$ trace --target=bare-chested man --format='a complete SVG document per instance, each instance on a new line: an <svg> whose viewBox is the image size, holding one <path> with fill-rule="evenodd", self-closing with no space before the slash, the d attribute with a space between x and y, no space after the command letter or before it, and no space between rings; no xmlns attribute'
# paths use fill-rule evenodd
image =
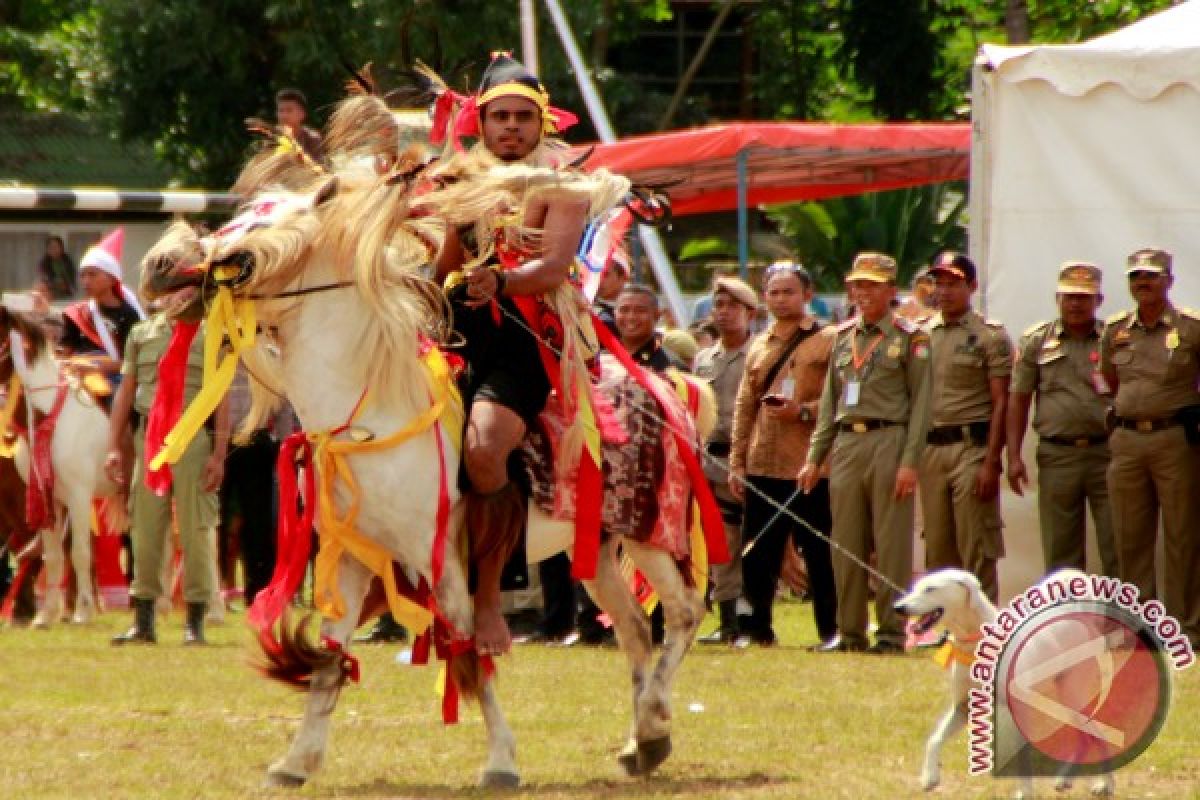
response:
<svg viewBox="0 0 1200 800"><path fill-rule="evenodd" d="M550 199L531 198L523 207L522 227L540 231L538 250L504 262L494 256L470 267L481 247L475 227L450 229L437 262L439 280L466 267L462 281L450 290L455 329L465 338L464 355L468 365L464 391L468 412L463 454L467 478L467 522L472 538L472 560L477 571L474 597L476 646L481 654L501 655L511 648L511 637L501 612L500 577L524 521L524 503L520 489L510 481L509 460L545 404L552 388L538 343L530 329L539 330L513 298L537 297L555 289L569 278L589 210L586 199L555 195ZM494 158L499 163L548 167L554 165L542 136L556 131L554 113L539 80L508 55L498 54L485 72L477 98L479 143L465 158Z"/></svg>

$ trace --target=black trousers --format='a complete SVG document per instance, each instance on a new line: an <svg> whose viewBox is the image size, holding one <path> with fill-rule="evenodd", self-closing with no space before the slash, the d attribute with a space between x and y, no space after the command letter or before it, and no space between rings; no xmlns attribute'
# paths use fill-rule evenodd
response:
<svg viewBox="0 0 1200 800"><path fill-rule="evenodd" d="M758 639L773 639L772 620L773 601L782 565L784 549L789 537L802 552L808 569L810 589L817 632L823 642L836 634L836 592L828 540L817 535L785 513L779 513L775 503L782 506L828 537L832 527L828 481L821 479L810 494L796 493L796 481L751 475L747 479L742 542L755 541L754 546L743 558L743 592L753 609L748 628L743 626L744 632ZM758 491L775 502L770 504Z"/></svg>
<svg viewBox="0 0 1200 800"><path fill-rule="evenodd" d="M223 523L228 524L230 511L236 510L243 520L240 536L240 546L243 569L245 601L248 607L258 592L269 584L274 568L276 557L275 495L274 480L278 446L265 431L259 431L246 445L232 447L226 461L224 478L219 495Z"/></svg>
<svg viewBox="0 0 1200 800"><path fill-rule="evenodd" d="M576 615L576 591L575 582L571 574L571 563L566 553L559 553L537 564L543 598L543 614L539 627L544 635L557 638L567 634L575 627Z"/></svg>

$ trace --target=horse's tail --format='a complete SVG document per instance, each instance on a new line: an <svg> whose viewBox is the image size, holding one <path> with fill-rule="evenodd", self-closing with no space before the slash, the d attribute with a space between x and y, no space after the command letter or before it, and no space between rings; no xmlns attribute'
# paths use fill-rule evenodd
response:
<svg viewBox="0 0 1200 800"><path fill-rule="evenodd" d="M105 500L101 505L102 520L106 530L117 534L128 531L130 522L128 511L128 491L122 491Z"/></svg>
<svg viewBox="0 0 1200 800"><path fill-rule="evenodd" d="M469 698L478 698L484 687L487 680L487 675L479 654L476 650L472 649L464 653L456 655L450 660L449 673L459 690L461 696Z"/></svg>
<svg viewBox="0 0 1200 800"><path fill-rule="evenodd" d="M297 689L306 690L310 688L315 674L336 663L342 657L339 652L316 643L309 634L310 621L315 614L305 614L298 623L293 623L290 613L286 608L278 625L278 638L272 628L259 631L257 638L258 651L251 659L252 666L266 677Z"/></svg>

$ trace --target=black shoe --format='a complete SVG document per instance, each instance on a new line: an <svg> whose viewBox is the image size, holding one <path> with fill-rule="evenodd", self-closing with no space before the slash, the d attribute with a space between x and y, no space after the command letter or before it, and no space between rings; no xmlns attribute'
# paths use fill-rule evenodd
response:
<svg viewBox="0 0 1200 800"><path fill-rule="evenodd" d="M867 649L866 652L873 655L902 655L906 652L902 645L890 640L878 640Z"/></svg>
<svg viewBox="0 0 1200 800"><path fill-rule="evenodd" d="M719 627L710 633L697 638L697 642L701 644L712 645L725 645L734 642L738 637L736 630L730 630Z"/></svg>
<svg viewBox="0 0 1200 800"><path fill-rule="evenodd" d="M833 653L859 653L866 652L867 648L865 644L852 641L846 641L839 635L823 643L815 648L815 652L824 654Z"/></svg>
<svg viewBox="0 0 1200 800"><path fill-rule="evenodd" d="M204 620L207 609L207 603L187 603L187 609L183 644L189 646L198 646L207 644L204 634Z"/></svg>
<svg viewBox="0 0 1200 800"><path fill-rule="evenodd" d="M407 632L405 628L394 620L389 614L385 613L377 620L375 624L366 634L354 638L353 643L370 644L399 643L407 641Z"/></svg>
<svg viewBox="0 0 1200 800"><path fill-rule="evenodd" d="M738 635L732 642L732 647L736 649L747 649L752 646L767 648L773 647L777 644L777 640L773 632L768 634L759 634L743 633Z"/></svg>
<svg viewBox="0 0 1200 800"><path fill-rule="evenodd" d="M129 644L156 644L156 637L154 625L155 619L154 600L146 598L133 598L135 616L134 625L124 633L111 638L111 645L118 646Z"/></svg>

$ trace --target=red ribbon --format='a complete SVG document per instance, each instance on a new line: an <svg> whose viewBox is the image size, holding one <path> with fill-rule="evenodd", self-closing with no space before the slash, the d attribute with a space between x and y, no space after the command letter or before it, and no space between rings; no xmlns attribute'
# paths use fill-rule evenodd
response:
<svg viewBox="0 0 1200 800"><path fill-rule="evenodd" d="M144 447L145 485L157 495L164 496L170 488L172 480L170 465L164 463L159 470L151 470L151 463L165 445L165 438L171 431L181 416L184 404L185 383L188 358L191 345L200 325L199 321L192 322L179 320L175 322L168 345L158 369L158 381L151 409L146 423Z"/></svg>
<svg viewBox="0 0 1200 800"><path fill-rule="evenodd" d="M291 434L281 445L276 468L279 487L279 504L277 534L277 558L271 582L256 595L247 617L249 622L263 634L270 635L275 622L280 618L304 579L311 549L311 534L316 507L316 490L312 456L312 447L304 431ZM305 479L303 494L299 491L297 476L298 465L303 466ZM303 513L297 510L302 501Z"/></svg>
<svg viewBox="0 0 1200 800"><path fill-rule="evenodd" d="M57 420L65 404L68 389L65 383L58 386L54 403L51 409L35 426L34 446L30 455L30 478L27 483L26 500L26 523L29 531L37 531L53 523L53 494L55 481L52 447Z"/></svg>
<svg viewBox="0 0 1200 800"><path fill-rule="evenodd" d="M361 675L360 663L357 657L346 651L341 643L331 637L326 636L322 638L322 645L328 650L339 655L339 665L343 674L354 683L359 683Z"/></svg>

